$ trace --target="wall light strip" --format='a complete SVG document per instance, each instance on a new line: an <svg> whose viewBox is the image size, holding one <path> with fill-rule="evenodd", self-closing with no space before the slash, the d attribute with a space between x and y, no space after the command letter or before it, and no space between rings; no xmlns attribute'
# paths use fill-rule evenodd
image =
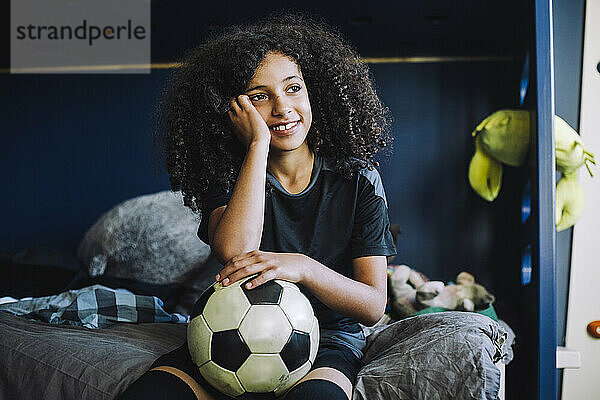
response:
<svg viewBox="0 0 600 400"><path fill-rule="evenodd" d="M362 61L368 63L376 64L387 63L438 63L461 62L510 62L516 60L516 57L512 56L432 56L428 57L392 57L370 58L363 58Z"/></svg>
<svg viewBox="0 0 600 400"><path fill-rule="evenodd" d="M174 62L166 63L112 65L84 66L43 67L22 68L8 69L0 69L0 73L49 73L80 72L84 71L88 72L119 71L123 71L141 69L152 69L154 70L179 68L182 64ZM515 61L517 57L511 56L445 56L432 57L386 57L364 58L360 60L365 63L374 64L409 63L439 63L462 62L508 62Z"/></svg>

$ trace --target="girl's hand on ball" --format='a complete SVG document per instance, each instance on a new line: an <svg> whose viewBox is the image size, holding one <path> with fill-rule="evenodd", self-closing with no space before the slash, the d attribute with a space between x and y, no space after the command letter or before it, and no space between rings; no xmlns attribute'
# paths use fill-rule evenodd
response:
<svg viewBox="0 0 600 400"><path fill-rule="evenodd" d="M269 143L271 138L270 130L260 114L254 106L247 95L240 95L230 101L231 109L227 112L232 122L237 137L246 147L253 143L260 143L264 142Z"/></svg>
<svg viewBox="0 0 600 400"><path fill-rule="evenodd" d="M305 266L309 258L303 254L291 253L276 253L257 250L235 256L226 263L224 267L216 277L217 281L220 281L225 287L248 276L258 273L260 274L245 285L247 289L253 288L273 279L279 279L297 283L302 281L304 277Z"/></svg>

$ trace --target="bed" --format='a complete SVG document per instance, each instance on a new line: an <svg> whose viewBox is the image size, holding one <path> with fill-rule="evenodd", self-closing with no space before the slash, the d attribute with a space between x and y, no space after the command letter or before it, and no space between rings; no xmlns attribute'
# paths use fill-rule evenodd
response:
<svg viewBox="0 0 600 400"><path fill-rule="evenodd" d="M102 329L50 324L0 311L0 399L114 399L146 371L156 358L180 346L186 339L186 323L117 323ZM502 399L504 365L511 361L514 335L508 326L476 313L450 311L415 316L391 324L364 328L367 334L367 346L353 394L353 399ZM87 267L87 273L109 274L117 279L152 280L157 284L170 284L169 280L195 282L183 293L178 293L180 302L172 308L181 312L189 310L195 296L212 283L215 266L205 247L190 249L187 244L177 247L178 235L188 238L197 225L197 217L188 214L177 196L163 192L128 200L103 215L83 239L78 254ZM153 259L160 258L163 267L168 259L180 260L170 276L165 275L164 268L156 268L158 275L152 276L152 262L142 259L150 255ZM157 253L156 243L171 243L168 255ZM148 223L155 227L149 241L140 240L140 232L148 232ZM186 256L176 255L177 251L194 252ZM178 226L174 231L166 232L168 226ZM130 240L135 241L136 246L127 245ZM181 267L181 260L186 260L186 267Z"/></svg>
<svg viewBox="0 0 600 400"><path fill-rule="evenodd" d="M186 326L182 324L156 323L146 324L116 324L110 328L92 330L88 328L50 324L19 317L0 311L1 352L0 367L0 399L114 399L146 371L156 358L180 346L186 339ZM353 399L498 399L500 390L501 368L494 364L506 362L507 349L503 328L488 317L473 313L447 312L413 317L379 329L368 337L369 343L364 358L365 364L359 373L353 395Z"/></svg>

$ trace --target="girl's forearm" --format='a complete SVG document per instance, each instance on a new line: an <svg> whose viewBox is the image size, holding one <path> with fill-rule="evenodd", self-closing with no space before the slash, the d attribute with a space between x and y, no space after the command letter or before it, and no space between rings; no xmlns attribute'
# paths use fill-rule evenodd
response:
<svg viewBox="0 0 600 400"><path fill-rule="evenodd" d="M385 310L387 293L381 291L376 288L361 282L354 280L336 272L313 259L306 257L307 261L304 276L301 283L324 304L331 309L341 314L355 319L362 324L369 326L373 325L382 317Z"/></svg>
<svg viewBox="0 0 600 400"><path fill-rule="evenodd" d="M267 161L269 150L269 141L255 142L250 144L233 191L232 196L216 228L211 246L217 257L221 262L225 262L238 254L258 249L261 241L264 220L265 186Z"/></svg>

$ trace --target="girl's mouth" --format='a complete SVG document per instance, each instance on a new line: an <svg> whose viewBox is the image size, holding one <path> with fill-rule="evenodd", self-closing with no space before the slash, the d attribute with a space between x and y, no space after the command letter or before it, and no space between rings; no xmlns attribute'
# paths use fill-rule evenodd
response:
<svg viewBox="0 0 600 400"><path fill-rule="evenodd" d="M269 128L272 133L278 136L286 136L291 134L294 133L299 124L300 120L292 122L285 124L281 124L273 126Z"/></svg>

